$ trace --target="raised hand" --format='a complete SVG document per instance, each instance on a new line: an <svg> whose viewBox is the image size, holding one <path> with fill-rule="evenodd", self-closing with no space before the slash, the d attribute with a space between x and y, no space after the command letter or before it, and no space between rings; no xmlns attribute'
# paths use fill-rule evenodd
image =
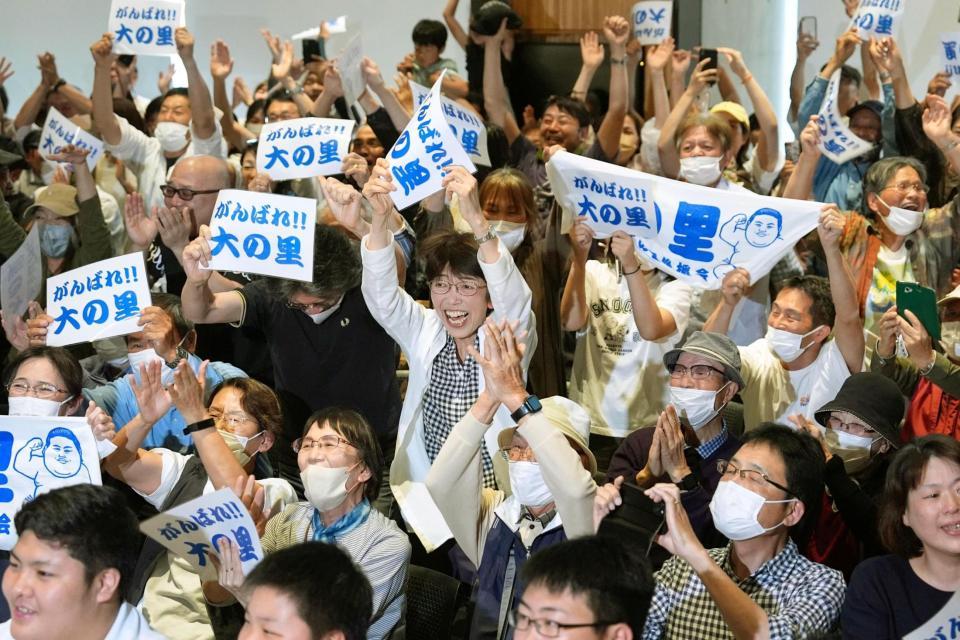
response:
<svg viewBox="0 0 960 640"><path fill-rule="evenodd" d="M943 71L940 71L934 75L928 84L927 93L940 96L941 98L945 96L946 92L952 85L950 74ZM0 84L2 84L2 80L0 80Z"/></svg>
<svg viewBox="0 0 960 640"><path fill-rule="evenodd" d="M141 193L135 192L128 195L124 205L124 219L127 235L134 244L140 247L146 247L152 243L158 234L158 228L155 214L152 219L147 217L143 199Z"/></svg>
<svg viewBox="0 0 960 640"><path fill-rule="evenodd" d="M595 31L589 31L580 38L580 46L582 62L585 67L597 69L602 63L605 55L603 46L599 41L599 36Z"/></svg>
<svg viewBox="0 0 960 640"><path fill-rule="evenodd" d="M241 75L234 78L232 93L232 104L236 106L242 103L249 106L253 101L253 96L249 87Z"/></svg>
<svg viewBox="0 0 960 640"><path fill-rule="evenodd" d="M818 123L818 116L813 115L800 134L801 150L803 154L809 154L818 159L821 153L819 146L821 140L820 129Z"/></svg>
<svg viewBox="0 0 960 640"><path fill-rule="evenodd" d="M49 327L53 322L53 318L45 312L35 300L28 303L28 318L26 322L26 332L30 346L45 346Z"/></svg>
<svg viewBox="0 0 960 640"><path fill-rule="evenodd" d="M115 424L111 416L94 402L91 401L85 414L86 420L94 436L97 441L112 440L116 434L116 429Z"/></svg>
<svg viewBox="0 0 960 640"><path fill-rule="evenodd" d="M186 62L193 59L194 51L195 39L192 33L185 27L178 27L175 31L174 38L176 47L179 55L182 61Z"/></svg>
<svg viewBox="0 0 960 640"><path fill-rule="evenodd" d="M706 58L699 61L693 71L688 86L688 91L691 91L694 95L698 94L709 85L715 83L718 77L718 68L704 69L710 60Z"/></svg>
<svg viewBox="0 0 960 640"><path fill-rule="evenodd" d="M175 65L171 64L164 70L158 73L157 87L160 95L164 94L170 89L175 71Z"/></svg>
<svg viewBox="0 0 960 640"><path fill-rule="evenodd" d="M205 419L208 415L204 402L205 375L208 361L201 363L198 373L194 373L186 358L178 363L173 376L173 384L167 386L167 390L171 400L188 425Z"/></svg>
<svg viewBox="0 0 960 640"><path fill-rule="evenodd" d="M910 360L917 369L924 370L935 360L936 354L932 345L932 339L925 327L913 312L908 309L904 311L904 317L898 316L898 327Z"/></svg>
<svg viewBox="0 0 960 640"><path fill-rule="evenodd" d="M210 231L208 225L201 225L198 237L185 246L182 253L182 264L188 282L200 285L207 283L212 274L212 270L201 268L208 267L211 259L211 251L209 243Z"/></svg>
<svg viewBox="0 0 960 640"><path fill-rule="evenodd" d="M931 141L942 149L958 138L952 131L952 118L950 108L941 96L930 94L926 97L927 108L922 115L922 124L924 132Z"/></svg>
<svg viewBox="0 0 960 640"><path fill-rule="evenodd" d="M333 215L339 224L348 230L353 231L362 225L361 213L361 193L352 187L341 182L331 177L317 177L318 185Z"/></svg>
<svg viewBox="0 0 960 640"><path fill-rule="evenodd" d="M579 264L585 264L589 255L589 251L594 238L594 233L592 229L580 219L577 219L570 231L569 237L574 258Z"/></svg>
<svg viewBox="0 0 960 640"><path fill-rule="evenodd" d="M7 80L14 75L15 72L12 68L12 62L8 61L5 57L0 57L0 87L2 87Z"/></svg>
<svg viewBox="0 0 960 640"><path fill-rule="evenodd" d="M225 79L233 71L234 60L232 59L228 45L222 40L217 39L211 46L211 59L210 63L211 75L216 79ZM236 89L236 82L234 86Z"/></svg>
<svg viewBox="0 0 960 640"><path fill-rule="evenodd" d="M518 325L517 321L511 323L505 320L498 323L489 317L483 325L484 337L483 355L474 346L468 346L467 351L482 369L485 383L485 389L490 396L513 410L523 403L527 395L523 378L522 361L525 346L514 333Z"/></svg>
<svg viewBox="0 0 960 640"><path fill-rule="evenodd" d="M86 165L86 160L90 153L90 149L82 149L74 145L66 145L60 149L58 153L49 155L48 159L59 162L66 162L76 166L82 165Z"/></svg>
<svg viewBox="0 0 960 640"><path fill-rule="evenodd" d="M622 504L620 489L624 481L624 476L619 476L613 482L598 486L595 494L593 515L594 523L594 531L597 531L603 518L613 511Z"/></svg>
<svg viewBox="0 0 960 640"><path fill-rule="evenodd" d="M717 49L718 53L724 56L732 71L742 80L750 75L750 73L743 60L742 53L738 50L725 47L721 47Z"/></svg>
<svg viewBox="0 0 960 640"><path fill-rule="evenodd" d="M113 33L104 33L99 40L95 41L90 47L90 50L97 67L105 68L109 68L114 61L115 57L112 51Z"/></svg>
<svg viewBox="0 0 960 640"><path fill-rule="evenodd" d="M362 195L368 202L374 215L374 222L386 226L387 216L396 209L389 194L398 188L389 169L389 165L385 158L379 158L373 168L372 176L363 187Z"/></svg>
<svg viewBox="0 0 960 640"><path fill-rule="evenodd" d="M877 352L880 357L886 360L894 358L896 354L896 341L899 330L899 317L897 307L894 305L884 313L881 317L877 330L879 337L877 348Z"/></svg>
<svg viewBox="0 0 960 640"><path fill-rule="evenodd" d="M675 42L673 38L668 36L659 45L648 47L648 51L646 55L646 66L651 69L655 69L661 71L665 69L667 65L671 60L675 47Z"/></svg>
<svg viewBox="0 0 960 640"><path fill-rule="evenodd" d="M604 20L603 30L605 38L611 47L611 52L623 55L628 41L632 34L630 22L625 18L621 16L607 16Z"/></svg>
<svg viewBox="0 0 960 640"><path fill-rule="evenodd" d="M857 32L857 28L853 27L839 36L836 41L835 50L833 56L834 60L838 66L844 64L850 57L856 49L861 43L861 39Z"/></svg>
<svg viewBox="0 0 960 640"><path fill-rule="evenodd" d="M819 42L810 34L804 33L799 33L796 46L798 61L804 61L819 47Z"/></svg>
<svg viewBox="0 0 960 640"><path fill-rule="evenodd" d="M282 54L281 47L281 40L279 36L275 36L267 28L261 28L260 33L269 49L271 54L273 65L279 62Z"/></svg>
<svg viewBox="0 0 960 640"><path fill-rule="evenodd" d="M342 85L341 77L339 72L334 65L328 65L324 73L323 86L323 92L334 99L344 96L344 91Z"/></svg>
<svg viewBox="0 0 960 640"><path fill-rule="evenodd" d="M845 220L843 215L835 204L828 204L822 207L817 230L822 244L825 250L839 250L839 245L845 224Z"/></svg>
<svg viewBox="0 0 960 640"><path fill-rule="evenodd" d="M282 44L280 52L280 58L271 65L271 74L274 79L281 80L290 75L294 57L293 52L293 46L291 41L287 41Z"/></svg>
<svg viewBox="0 0 960 640"><path fill-rule="evenodd" d="M190 241L194 225L194 216L192 208L188 206L180 207L170 207L162 206L156 209L156 218L160 236L164 244L175 253L180 253Z"/></svg>
<svg viewBox="0 0 960 640"><path fill-rule="evenodd" d="M154 361L140 366L140 382L138 383L134 375L129 375L128 380L135 397L141 417L146 425L153 425L169 411L173 404L168 392L163 387L161 381L162 367L167 366L159 362Z"/></svg>
<svg viewBox="0 0 960 640"><path fill-rule="evenodd" d="M370 177L370 169L365 159L357 153L351 152L345 156L342 165L342 170L347 177L353 179L356 184L362 189Z"/></svg>
<svg viewBox="0 0 960 640"><path fill-rule="evenodd" d="M477 181L466 169L460 166L450 166L443 178L442 184L451 198L454 193L458 196L461 215L474 231L476 235L483 235L477 231L484 228L487 224L479 202Z"/></svg>
<svg viewBox="0 0 960 640"><path fill-rule="evenodd" d="M682 49L675 49L671 55L671 64L672 72L681 76L686 73L692 60L692 56L690 51Z"/></svg>
<svg viewBox="0 0 960 640"><path fill-rule="evenodd" d="M731 307L736 306L744 296L748 293L750 286L750 276L746 269L739 267L726 273L721 284L721 292L724 302Z"/></svg>
<svg viewBox="0 0 960 640"><path fill-rule="evenodd" d="M788 416L788 420L794 424L798 430L805 431L813 437L819 444L824 455L826 461L828 461L834 456L827 445L822 430L813 421L801 414L796 414Z"/></svg>
<svg viewBox="0 0 960 640"><path fill-rule="evenodd" d="M228 536L221 536L218 541L218 554L209 556L218 571L218 584L229 592L244 608L248 602L243 586L245 581L243 570L243 564L240 559L239 548Z"/></svg>
<svg viewBox="0 0 960 640"><path fill-rule="evenodd" d="M617 230L611 237L610 242L610 247L616 258L619 260L624 272L632 272L637 270L640 265L636 250L636 246L634 238L621 230Z"/></svg>

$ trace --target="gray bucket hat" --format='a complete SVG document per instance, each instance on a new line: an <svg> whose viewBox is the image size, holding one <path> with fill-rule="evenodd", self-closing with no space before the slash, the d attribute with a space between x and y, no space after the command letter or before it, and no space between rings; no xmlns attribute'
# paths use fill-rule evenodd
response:
<svg viewBox="0 0 960 640"><path fill-rule="evenodd" d="M736 383L741 391L745 385L740 373L741 361L738 347L729 337L723 334L711 332L696 331L690 335L686 342L680 347L667 352L663 358L664 365L671 368L677 361L682 352L700 355L715 361L722 365L727 378Z"/></svg>

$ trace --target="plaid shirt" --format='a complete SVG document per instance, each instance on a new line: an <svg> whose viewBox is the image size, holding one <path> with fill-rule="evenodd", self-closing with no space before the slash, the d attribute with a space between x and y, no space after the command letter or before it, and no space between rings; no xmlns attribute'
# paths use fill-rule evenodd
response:
<svg viewBox="0 0 960 640"><path fill-rule="evenodd" d="M838 621L845 591L844 580L840 572L813 562L800 555L794 542L789 540L783 550L743 581L737 578L730 563L730 546L708 550L709 555L737 585L744 592L767 613L771 640L817 636L832 630ZM642 637L646 640L665 638L678 639L726 639L734 637L717 606L701 580L687 562L674 555L656 574L656 589Z"/></svg>
<svg viewBox="0 0 960 640"><path fill-rule="evenodd" d="M445 345L435 358L431 370L430 382L425 391L423 401L423 419L425 448L431 463L435 460L452 429L469 410L479 395L479 384L480 370L478 364L469 356L461 363L457 354L457 349L453 337L448 334ZM484 486L490 488L496 488L492 459L485 446L481 448ZM479 334L473 345L479 350Z"/></svg>
<svg viewBox="0 0 960 640"><path fill-rule="evenodd" d="M729 434L726 423L724 420L723 427L720 433L708 441L702 444L696 448L698 453L703 460L707 460L709 458L727 441Z"/></svg>

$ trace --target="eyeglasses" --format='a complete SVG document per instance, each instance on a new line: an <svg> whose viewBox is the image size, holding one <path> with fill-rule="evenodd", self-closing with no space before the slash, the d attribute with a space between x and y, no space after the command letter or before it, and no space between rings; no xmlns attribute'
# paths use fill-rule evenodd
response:
<svg viewBox="0 0 960 640"><path fill-rule="evenodd" d="M742 469L738 467L730 461L721 459L717 461L717 469L721 476L730 475L739 475L740 478L756 485L761 485L765 482L779 489L792 496L797 497L795 493L783 485L774 481L766 474L760 471L751 469Z"/></svg>
<svg viewBox="0 0 960 640"><path fill-rule="evenodd" d="M535 619L515 610L508 611L507 621L509 625L519 631L526 631L532 626L535 628L538 634L544 637L558 637L562 630L589 627L595 628L606 627L616 623L599 621L589 623L578 623L574 624L566 623L561 623L548 619Z"/></svg>
<svg viewBox="0 0 960 640"><path fill-rule="evenodd" d="M248 421L257 422L245 414L240 412L233 412L223 414L212 410L208 412L211 418L218 423L226 424L233 430Z"/></svg>
<svg viewBox="0 0 960 640"><path fill-rule="evenodd" d="M716 368L703 364L698 364L688 367L675 363L668 366L668 370L672 379L681 379L687 375L694 380L703 380L708 378L715 373L726 376L725 372Z"/></svg>
<svg viewBox="0 0 960 640"><path fill-rule="evenodd" d="M486 288L485 284L473 281L465 281L454 283L448 280L440 279L434 279L429 284L431 292L440 295L448 293L452 287L456 288L457 293L463 296L468 297L476 295L480 290Z"/></svg>
<svg viewBox="0 0 960 640"><path fill-rule="evenodd" d="M44 399L50 399L58 393L68 393L68 390L58 388L54 385L47 383L41 383L31 386L27 381L18 379L13 381L7 385L8 392L12 396L26 396L31 390L37 398Z"/></svg>
<svg viewBox="0 0 960 640"><path fill-rule="evenodd" d="M191 201L196 195L219 193L220 189L200 190L194 190L187 188L179 188L168 184L164 184L159 187L162 193L165 198L172 198L177 194L182 201Z"/></svg>
<svg viewBox="0 0 960 640"><path fill-rule="evenodd" d="M843 423L840 419L833 416L830 416L827 421L827 426L833 430L852 431L862 432L870 434L875 432L873 429L859 422L851 422Z"/></svg>
<svg viewBox="0 0 960 640"><path fill-rule="evenodd" d="M309 303L298 303L287 300L285 303L286 307L290 309L306 313L310 311L322 312L335 304L330 302L324 301Z"/></svg>
<svg viewBox="0 0 960 640"><path fill-rule="evenodd" d="M509 461L525 461L536 462L532 448L527 447L512 446L508 448L500 449L500 452L503 457Z"/></svg>
<svg viewBox="0 0 960 640"><path fill-rule="evenodd" d="M330 453L344 445L355 446L347 440L341 437L327 435L318 439L306 438L300 438L294 441L292 445L294 452L298 453L302 450L310 450L318 448L325 453Z"/></svg>
<svg viewBox="0 0 960 640"><path fill-rule="evenodd" d="M920 194L927 194L929 190L929 186L923 183L916 182L916 183L901 182L894 185L885 186L881 191L894 189L903 195L907 195L911 191L915 191Z"/></svg>

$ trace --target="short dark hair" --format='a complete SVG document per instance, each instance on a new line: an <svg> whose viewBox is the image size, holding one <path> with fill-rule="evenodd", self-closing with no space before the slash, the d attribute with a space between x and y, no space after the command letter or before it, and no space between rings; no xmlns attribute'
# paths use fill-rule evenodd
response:
<svg viewBox="0 0 960 640"><path fill-rule="evenodd" d="M121 54L117 56L117 63L124 67L129 67L136 59L136 55L130 54Z"/></svg>
<svg viewBox="0 0 960 640"><path fill-rule="evenodd" d="M417 247L418 256L425 261L425 273L428 282L439 276L448 265L454 274L478 278L485 281L484 274L480 267L477 255L479 248L474 236L469 233L462 233L452 230L442 230L431 235Z"/></svg>
<svg viewBox="0 0 960 640"><path fill-rule="evenodd" d="M4 372L4 384L8 385L13 379L21 365L27 361L36 358L40 358L49 360L62 378L66 389L72 396L77 397L82 393L83 383L83 370L75 355L65 348L42 345L30 347L23 351L19 352L7 366Z"/></svg>
<svg viewBox="0 0 960 640"><path fill-rule="evenodd" d="M548 97L544 106L544 111L551 106L556 106L558 110L567 114L577 119L578 123L581 128L591 125L591 119L589 111L585 103L581 101L567 96L557 95L553 95Z"/></svg>
<svg viewBox="0 0 960 640"><path fill-rule="evenodd" d="M70 556L84 565L86 584L90 584L99 573L112 567L120 572L120 584L115 595L116 600L121 600L127 582L132 578L142 540L135 514L128 508L124 496L116 489L111 487L80 484L49 491L24 504L13 521L20 537L30 530L38 539L64 548Z"/></svg>
<svg viewBox="0 0 960 640"><path fill-rule="evenodd" d="M447 39L447 30L444 24L440 21L429 19L421 19L414 27L412 34L412 39L415 45L433 45L442 51L445 47Z"/></svg>
<svg viewBox="0 0 960 640"><path fill-rule="evenodd" d="M297 106L296 100L293 94L285 90L276 93L267 98L264 104L263 110L265 115L268 112L269 106L276 102L290 103ZM249 106L248 108L248 114L249 112ZM299 106L298 111L299 113Z"/></svg>
<svg viewBox="0 0 960 640"><path fill-rule="evenodd" d="M42 132L41 130L31 130L24 138L21 143L24 150L24 152L34 149L38 149L40 145Z"/></svg>
<svg viewBox="0 0 960 640"><path fill-rule="evenodd" d="M113 113L124 118L132 126L145 134L146 130L143 118L140 114L134 102L128 98L121 98L113 97Z"/></svg>
<svg viewBox="0 0 960 640"><path fill-rule="evenodd" d="M552 593L560 594L566 591L575 596L584 596L595 620L613 623L626 623L638 639L642 632L655 585L648 560L635 548L625 544L616 538L591 536L571 540L547 547L532 555L522 568L522 576L526 588L540 585Z"/></svg>
<svg viewBox="0 0 960 640"><path fill-rule="evenodd" d="M840 82L853 82L859 87L862 83L862 75L857 68L845 64L841 66Z"/></svg>
<svg viewBox="0 0 960 640"><path fill-rule="evenodd" d="M246 115L246 120L249 120L249 118L257 113L266 114L266 104L265 100L261 99L256 99L248 105Z"/></svg>
<svg viewBox="0 0 960 640"><path fill-rule="evenodd" d="M940 434L932 434L917 438L902 447L897 453L890 465L887 472L884 491L881 499L879 517L879 530L881 541L888 550L904 558L916 557L922 553L923 544L912 528L906 525L902 519L907 507L909 493L919 486L929 461L933 458L942 458L960 467L960 442L954 438Z"/></svg>
<svg viewBox="0 0 960 640"><path fill-rule="evenodd" d="M175 87L167 90L167 91L163 96L164 101L167 97L175 96L181 96L185 97L189 99L189 93L187 87Z"/></svg>
<svg viewBox="0 0 960 640"><path fill-rule="evenodd" d="M143 118L145 126L152 121L155 121L162 106L165 95L161 95L152 99L148 104L144 111Z"/></svg>
<svg viewBox="0 0 960 640"><path fill-rule="evenodd" d="M364 493L368 499L373 500L378 496L380 485L380 477L384 464L384 457L375 433L369 423L361 414L354 410L338 407L328 407L314 412L307 421L302 435L305 436L315 422L321 427L326 424L345 439L357 449L360 462L370 471L371 477L366 483Z"/></svg>
<svg viewBox="0 0 960 640"><path fill-rule="evenodd" d="M173 322L175 328L181 339L194 329L194 323L184 316L181 298L176 295L163 292L151 292L151 305L160 308L170 316Z"/></svg>
<svg viewBox="0 0 960 640"><path fill-rule="evenodd" d="M20 159L7 166L11 170L24 169L28 166L25 160L25 154L21 145L14 138L6 136L0 136L0 150L2 150L15 155L20 156Z"/></svg>
<svg viewBox="0 0 960 640"><path fill-rule="evenodd" d="M303 292L308 295L324 298L334 295L342 295L360 285L362 268L359 252L342 229L317 223L314 237L313 282L308 282L280 279L272 281L275 293L285 301L298 292Z"/></svg>
<svg viewBox="0 0 960 640"><path fill-rule="evenodd" d="M825 277L810 275L802 275L789 278L783 282L780 292L790 289L796 289L801 291L810 298L811 302L810 312L814 322L814 328L823 325L832 328L835 320L836 313L830 289L829 281Z"/></svg>
<svg viewBox="0 0 960 640"><path fill-rule="evenodd" d="M212 389L209 397L210 401L222 390L230 388L235 389L242 394L240 403L246 414L258 422L260 428L276 435L283 434L283 422L278 398L272 389L266 385L252 378L244 377L226 378Z"/></svg>
<svg viewBox="0 0 960 640"><path fill-rule="evenodd" d="M817 520L820 511L824 481L825 460L821 446L810 434L783 425L765 421L755 429L749 431L742 437L742 446L749 444L764 445L777 452L785 464L786 486L794 496L804 504L805 510L801 520L791 529L791 534L799 545L807 540Z"/></svg>
<svg viewBox="0 0 960 640"><path fill-rule="evenodd" d="M75 444L78 453L82 455L81 445L78 439L74 433L68 429L63 427L56 427L48 431L45 441L45 446L49 446L52 439L58 437L69 439Z"/></svg>
<svg viewBox="0 0 960 640"><path fill-rule="evenodd" d="M348 554L336 545L311 541L290 546L265 556L246 579L244 588L248 594L261 587L272 588L290 598L295 604L298 615L310 629L313 638L320 638L333 631L341 631L347 640L364 640L373 614L373 593L369 582L364 574L353 562Z"/></svg>

